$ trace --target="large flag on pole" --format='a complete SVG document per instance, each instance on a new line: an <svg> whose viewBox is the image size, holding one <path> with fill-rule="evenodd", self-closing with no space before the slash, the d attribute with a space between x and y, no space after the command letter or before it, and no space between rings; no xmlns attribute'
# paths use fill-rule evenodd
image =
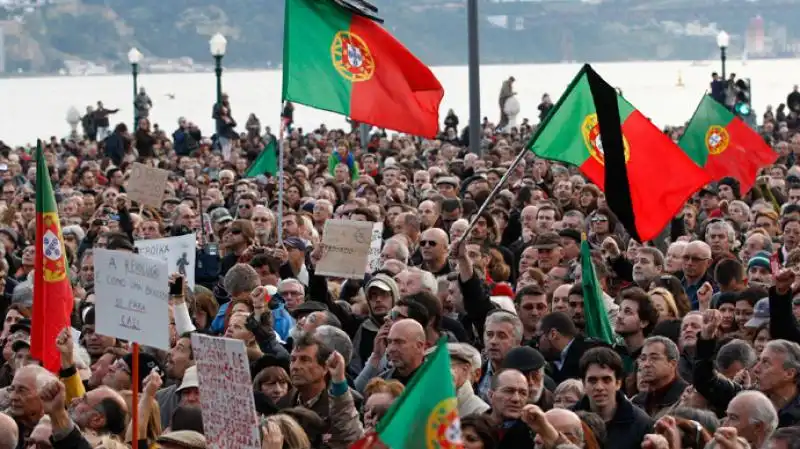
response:
<svg viewBox="0 0 800 449"><path fill-rule="evenodd" d="M586 336L606 343L610 345L614 345L614 335L605 305L603 296L603 292L599 284L593 262L591 258L591 251L584 234L581 244L580 252L581 272L581 280L583 296L585 324Z"/></svg>
<svg viewBox="0 0 800 449"><path fill-rule="evenodd" d="M753 187L759 168L775 163L778 156L759 134L740 118L708 95L704 95L678 144L691 159L706 171L714 181L730 176L738 180L740 184L740 192L743 196Z"/></svg>
<svg viewBox="0 0 800 449"><path fill-rule="evenodd" d="M70 281L68 277L62 233L55 199L47 166L42 148L39 140L36 151L36 236L34 278L34 294L31 339L31 355L43 363L44 367L53 372L60 370L60 355L55 345L57 336L65 327L70 326L70 318L74 302Z"/></svg>
<svg viewBox="0 0 800 449"><path fill-rule="evenodd" d="M422 367L420 367L402 393L393 403L387 412L377 425L376 430L352 445L350 449L366 449L374 446L379 441L389 448L396 449L436 448L453 449L462 448L460 426L455 389L450 368L450 359L445 338L438 340L436 348L427 358Z"/></svg>
<svg viewBox="0 0 800 449"><path fill-rule="evenodd" d="M709 176L640 112L607 83L587 64L578 73L529 142L528 148L542 158L559 161L577 166L585 176L604 191L608 205L632 237L639 241L651 240L659 234L683 206L686 200L710 180Z"/></svg>
<svg viewBox="0 0 800 449"><path fill-rule="evenodd" d="M341 6L332 0L286 0L285 7L282 99L348 116L355 121L429 138L435 137L439 130L438 113L444 90L430 69L376 22Z"/></svg>

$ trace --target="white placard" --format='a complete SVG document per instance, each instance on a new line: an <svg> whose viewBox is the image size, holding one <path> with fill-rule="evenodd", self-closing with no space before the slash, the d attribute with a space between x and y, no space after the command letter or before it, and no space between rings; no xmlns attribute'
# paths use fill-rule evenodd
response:
<svg viewBox="0 0 800 449"><path fill-rule="evenodd" d="M383 222L376 222L373 226L371 241L366 269L366 273L370 274L380 269L380 258L383 242L383 234L384 226Z"/></svg>
<svg viewBox="0 0 800 449"><path fill-rule="evenodd" d="M328 219L325 223L321 242L322 256L316 267L316 275L347 278L363 279L370 249L373 227L373 222L334 219Z"/></svg>
<svg viewBox="0 0 800 449"><path fill-rule="evenodd" d="M169 351L168 284L168 274L166 262L129 252L98 249L94 253L95 286L96 300L96 329L98 333Z"/></svg>
<svg viewBox="0 0 800 449"><path fill-rule="evenodd" d="M188 284L189 288L193 289L195 285L196 247L196 234L188 234L186 235L159 239L145 240L136 240L135 245L141 255L166 262L169 274L177 272L184 276Z"/></svg>
<svg viewBox="0 0 800 449"><path fill-rule="evenodd" d="M204 434L211 449L261 449L259 426L255 408L252 383L246 351L243 341L192 333L192 347L197 367Z"/></svg>

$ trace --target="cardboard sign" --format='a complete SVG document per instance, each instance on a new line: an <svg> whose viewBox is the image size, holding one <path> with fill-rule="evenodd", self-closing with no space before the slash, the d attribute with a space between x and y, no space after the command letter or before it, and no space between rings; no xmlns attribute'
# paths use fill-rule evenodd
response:
<svg viewBox="0 0 800 449"><path fill-rule="evenodd" d="M316 268L316 274L326 276L345 278L363 279L372 241L373 227L373 222L334 219L330 219L325 222L322 240L322 256Z"/></svg>
<svg viewBox="0 0 800 449"><path fill-rule="evenodd" d="M383 242L383 235L384 225L381 221L377 223L374 223L369 251L366 273L372 273L380 269L380 258Z"/></svg>
<svg viewBox="0 0 800 449"><path fill-rule="evenodd" d="M136 240L135 245L141 255L166 262L169 274L177 272L186 278L189 288L194 288L195 284L196 248L196 234L188 234L186 235L159 239L147 240Z"/></svg>
<svg viewBox="0 0 800 449"><path fill-rule="evenodd" d="M103 335L110 336L169 351L168 269L165 262L130 252L98 249L94 253L96 308L96 332Z"/></svg>
<svg viewBox="0 0 800 449"><path fill-rule="evenodd" d="M142 205L160 209L168 179L169 171L152 167L139 163L134 163L131 172L126 189L128 198Z"/></svg>
<svg viewBox="0 0 800 449"><path fill-rule="evenodd" d="M261 449L261 444L258 421L254 403L253 388L245 346L243 341L216 337L193 333L191 337L193 350L197 367L204 434L211 449Z"/></svg>

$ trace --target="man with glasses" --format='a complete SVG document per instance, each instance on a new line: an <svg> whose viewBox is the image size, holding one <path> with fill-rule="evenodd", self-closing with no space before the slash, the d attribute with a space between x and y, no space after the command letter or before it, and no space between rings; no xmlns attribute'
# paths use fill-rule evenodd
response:
<svg viewBox="0 0 800 449"><path fill-rule="evenodd" d="M711 275L708 271L712 262L712 252L710 246L702 241L696 240L689 243L686 247L682 256L683 266L683 275L681 283L689 298L693 310L697 310L699 306L698 299L698 291L705 282L709 282L716 292L718 288Z"/></svg>
<svg viewBox="0 0 800 449"><path fill-rule="evenodd" d="M256 204L256 196L249 192L246 192L240 196L237 202L237 217L243 219L251 219L253 210Z"/></svg>
<svg viewBox="0 0 800 449"><path fill-rule="evenodd" d="M653 336L646 339L638 360L638 372L637 379L639 383L646 386L646 390L642 391L633 398L632 402L653 417L657 415L663 410L671 407L679 401L684 390L690 385L679 377L677 369L680 355L677 345L671 340L662 336Z"/></svg>
<svg viewBox="0 0 800 449"><path fill-rule="evenodd" d="M40 397L40 386L49 381L60 382L54 375L38 365L31 365L18 369L11 384L7 390L9 394L10 407L4 412L14 420L19 430L19 438L18 447L26 447L27 438L44 414L43 402Z"/></svg>
<svg viewBox="0 0 800 449"><path fill-rule="evenodd" d="M423 262L421 268L428 271L437 277L449 274L452 270L448 261L448 237L445 231L439 228L431 228L426 230L421 234L420 243L420 250Z"/></svg>

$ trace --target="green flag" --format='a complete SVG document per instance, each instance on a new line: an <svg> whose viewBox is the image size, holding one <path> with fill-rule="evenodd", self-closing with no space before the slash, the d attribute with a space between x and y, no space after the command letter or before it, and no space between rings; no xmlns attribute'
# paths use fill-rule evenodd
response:
<svg viewBox="0 0 800 449"><path fill-rule="evenodd" d="M598 281L594 265L591 259L590 248L588 242L584 239L581 244L580 256L581 258L581 276L584 306L585 326L586 336L610 344L614 344L614 335L612 329L604 303L603 294Z"/></svg>
<svg viewBox="0 0 800 449"><path fill-rule="evenodd" d="M254 162L248 169L244 177L249 178L264 174L276 175L278 171L277 149L275 141L271 140L265 147Z"/></svg>
<svg viewBox="0 0 800 449"><path fill-rule="evenodd" d="M458 415L456 393L451 371L450 359L446 341L443 337L438 342L436 348L414 375L399 398L395 401L376 427L376 435L368 435L350 448L368 447L375 436L386 446L392 449L441 448L460 446L460 423Z"/></svg>

